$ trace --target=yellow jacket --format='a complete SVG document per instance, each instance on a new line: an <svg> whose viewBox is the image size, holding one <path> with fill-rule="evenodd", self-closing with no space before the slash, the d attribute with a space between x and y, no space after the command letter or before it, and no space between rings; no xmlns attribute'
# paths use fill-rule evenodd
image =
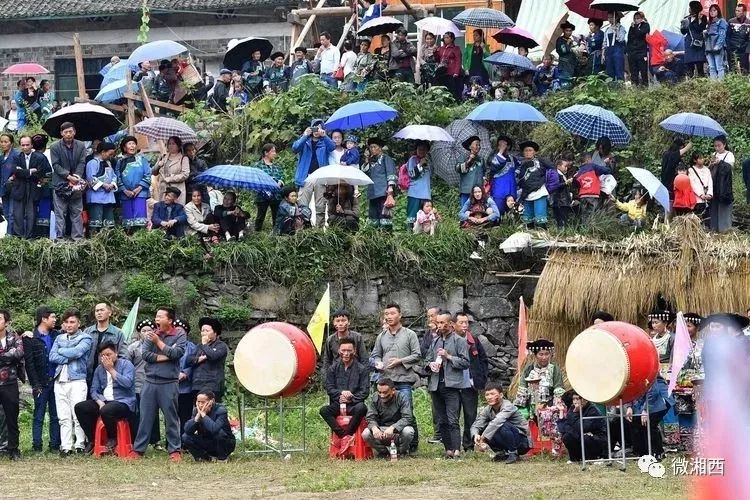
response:
<svg viewBox="0 0 750 500"><path fill-rule="evenodd" d="M636 221L645 219L647 210L647 204L641 205L643 206L638 206L638 200L632 200L626 203L623 203L619 201L616 201L616 205L619 210L627 213L630 219Z"/></svg>

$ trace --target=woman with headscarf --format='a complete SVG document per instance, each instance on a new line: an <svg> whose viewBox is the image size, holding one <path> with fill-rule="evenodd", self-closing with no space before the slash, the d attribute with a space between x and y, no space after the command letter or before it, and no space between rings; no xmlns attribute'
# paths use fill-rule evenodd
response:
<svg viewBox="0 0 750 500"><path fill-rule="evenodd" d="M148 222L147 201L150 197L151 177L151 168L147 159L142 155L138 153L137 139L132 136L126 136L120 143L120 148L123 156L117 163L116 169L118 178L123 225L125 229L129 233L138 228L145 228Z"/></svg>
<svg viewBox="0 0 750 500"><path fill-rule="evenodd" d="M506 202L507 196L513 196L514 200L517 196L517 187L516 176L519 165L517 158L512 155L513 142L511 138L501 134L497 139L496 144L496 153L489 159L488 172L490 187L490 195L498 206L500 216L502 216L508 208Z"/></svg>

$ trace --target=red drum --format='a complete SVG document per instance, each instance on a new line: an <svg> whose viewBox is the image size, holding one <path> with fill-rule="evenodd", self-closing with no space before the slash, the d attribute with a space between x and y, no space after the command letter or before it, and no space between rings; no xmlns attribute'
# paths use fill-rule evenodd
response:
<svg viewBox="0 0 750 500"><path fill-rule="evenodd" d="M308 335L295 326L280 322L270 322L256 326L246 333L237 346L234 358L234 365L237 378L244 388L255 395L267 397L282 396L291 396L299 392L306 386L316 367L316 350Z"/></svg>
<svg viewBox="0 0 750 500"><path fill-rule="evenodd" d="M566 360L566 372L572 388L583 398L594 403L613 404L630 402L642 396L654 382L659 372L659 358L655 346L647 334L640 328L631 324L622 322L605 322L590 327L575 337L568 348Z"/></svg>

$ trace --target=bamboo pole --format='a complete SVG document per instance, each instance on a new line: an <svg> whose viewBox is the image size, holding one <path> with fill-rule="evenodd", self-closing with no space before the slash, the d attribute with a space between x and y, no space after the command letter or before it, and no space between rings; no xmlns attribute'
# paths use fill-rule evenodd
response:
<svg viewBox="0 0 750 500"><path fill-rule="evenodd" d="M87 99L85 84L85 73L83 61L83 56L79 33L73 33L73 43L76 71L78 91L78 97L81 99Z"/></svg>
<svg viewBox="0 0 750 500"><path fill-rule="evenodd" d="M310 29L317 18L317 14L312 14L308 19L298 37L296 41L291 45L290 50L290 55L293 55L295 47L301 45ZM319 0L317 4L315 9L303 9L303 11L320 11L324 7L326 0ZM345 9L347 13L351 11L348 7L342 9Z"/></svg>
<svg viewBox="0 0 750 500"><path fill-rule="evenodd" d="M148 96L143 85L140 85L140 93L142 101L144 104L145 111L148 118L153 118L154 114L149 97ZM158 140L157 144L161 153L166 154L167 150L165 142L162 140Z"/></svg>
<svg viewBox="0 0 750 500"><path fill-rule="evenodd" d="M343 30L342 35L339 40L337 46L337 50L341 50L342 47L348 33L357 18L357 14L353 14L345 25Z"/></svg>
<svg viewBox="0 0 750 500"><path fill-rule="evenodd" d="M306 19L313 16L320 17L348 17L351 13L351 7L316 7L317 8L309 9L295 9L291 11L288 17L289 21ZM427 13L436 11L436 5L433 3L424 5L414 4L412 9L408 9L404 6L399 4L388 6L385 12L388 16L410 15L423 16Z"/></svg>

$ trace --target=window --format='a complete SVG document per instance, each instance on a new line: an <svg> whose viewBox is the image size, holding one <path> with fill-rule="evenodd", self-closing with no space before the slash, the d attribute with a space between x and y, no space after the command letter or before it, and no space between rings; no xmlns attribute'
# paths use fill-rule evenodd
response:
<svg viewBox="0 0 750 500"><path fill-rule="evenodd" d="M67 101L72 103L78 95L78 88L75 59L55 59L55 86L56 98L58 102ZM98 72L110 62L110 58L89 58L83 60L84 66L84 75L86 91L91 99L98 93L103 78Z"/></svg>

